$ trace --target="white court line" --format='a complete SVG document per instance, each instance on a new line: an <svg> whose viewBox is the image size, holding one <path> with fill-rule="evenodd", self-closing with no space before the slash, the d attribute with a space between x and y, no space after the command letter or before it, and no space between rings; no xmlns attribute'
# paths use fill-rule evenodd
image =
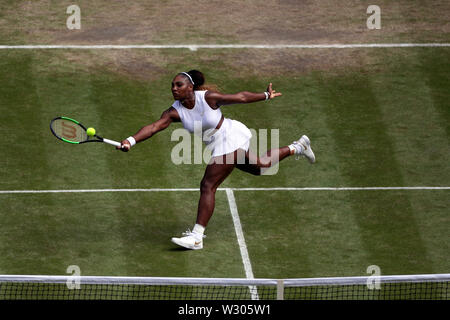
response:
<svg viewBox="0 0 450 320"><path fill-rule="evenodd" d="M236 191L360 191L383 190L450 190L450 187L446 186L414 186L412 187L289 187L245 188L218 188L218 191L225 191L229 189ZM113 192L180 192L184 191L191 192L199 192L199 188L131 188L127 189L71 189L49 190L0 190L0 194L30 194L53 193L90 193Z"/></svg>
<svg viewBox="0 0 450 320"><path fill-rule="evenodd" d="M161 192L165 191L166 192L195 191L199 191L199 188L135 188L133 189L71 189L49 190L0 190L0 194L19 194L23 193L25 194L54 193L90 193L113 192Z"/></svg>
<svg viewBox="0 0 450 320"><path fill-rule="evenodd" d="M244 267L247 279L254 279L254 276L246 244L242 227L240 220L236 203L234 195L233 190L229 188L225 188L226 192L230 209L237 238ZM259 298L256 286L249 286L250 291L252 300L259 300Z"/></svg>
<svg viewBox="0 0 450 320"><path fill-rule="evenodd" d="M450 190L450 187L435 187L419 186L414 187L302 187L279 187L257 188L232 188L233 190L244 191L357 191L380 190Z"/></svg>
<svg viewBox="0 0 450 320"><path fill-rule="evenodd" d="M371 43L367 44L276 44L272 45L262 44L190 44L168 45L0 45L0 49L188 49L192 51L195 51L199 49L334 49L357 48L398 48L421 47L450 47L450 43Z"/></svg>

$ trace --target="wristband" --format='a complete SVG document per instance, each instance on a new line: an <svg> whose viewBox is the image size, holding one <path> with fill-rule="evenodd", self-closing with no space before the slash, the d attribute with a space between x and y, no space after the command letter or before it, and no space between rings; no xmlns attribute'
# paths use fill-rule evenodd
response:
<svg viewBox="0 0 450 320"><path fill-rule="evenodd" d="M267 101L269 99L270 95L268 92L264 92L265 96L265 100Z"/></svg>
<svg viewBox="0 0 450 320"><path fill-rule="evenodd" d="M132 137L134 136L131 136L126 139L128 142L129 142L131 147L135 145L136 144L136 140Z"/></svg>

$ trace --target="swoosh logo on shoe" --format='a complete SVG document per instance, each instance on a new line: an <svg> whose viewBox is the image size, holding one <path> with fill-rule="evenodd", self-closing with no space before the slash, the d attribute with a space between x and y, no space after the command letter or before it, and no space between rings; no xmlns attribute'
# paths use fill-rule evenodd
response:
<svg viewBox="0 0 450 320"><path fill-rule="evenodd" d="M194 245L197 246L201 244L201 242L194 242Z"/></svg>

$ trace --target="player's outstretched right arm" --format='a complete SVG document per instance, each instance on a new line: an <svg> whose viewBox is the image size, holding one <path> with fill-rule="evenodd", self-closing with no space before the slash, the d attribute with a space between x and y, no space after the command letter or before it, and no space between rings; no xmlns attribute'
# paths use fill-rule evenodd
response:
<svg viewBox="0 0 450 320"><path fill-rule="evenodd" d="M125 152L129 151L132 146L137 143L145 140L151 137L157 133L165 129L173 122L177 122L181 121L179 117L178 112L172 107L163 112L160 119L150 124L143 127L135 134L126 139L121 142L123 148L116 148Z"/></svg>

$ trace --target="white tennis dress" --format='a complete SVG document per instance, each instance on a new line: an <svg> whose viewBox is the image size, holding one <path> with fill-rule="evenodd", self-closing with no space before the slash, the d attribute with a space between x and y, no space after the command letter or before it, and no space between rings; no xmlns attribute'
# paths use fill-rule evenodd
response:
<svg viewBox="0 0 450 320"><path fill-rule="evenodd" d="M213 157L231 153L238 149L244 149L246 152L249 148L250 142L252 135L250 131L245 125L238 121L227 118L225 118L221 126L218 130L216 128L222 117L222 113L220 108L212 109L204 98L207 91L194 91L195 95L195 106L191 109L184 107L178 99L171 105L177 110L184 128L190 132L201 136L206 145L211 151L211 156Z"/></svg>

